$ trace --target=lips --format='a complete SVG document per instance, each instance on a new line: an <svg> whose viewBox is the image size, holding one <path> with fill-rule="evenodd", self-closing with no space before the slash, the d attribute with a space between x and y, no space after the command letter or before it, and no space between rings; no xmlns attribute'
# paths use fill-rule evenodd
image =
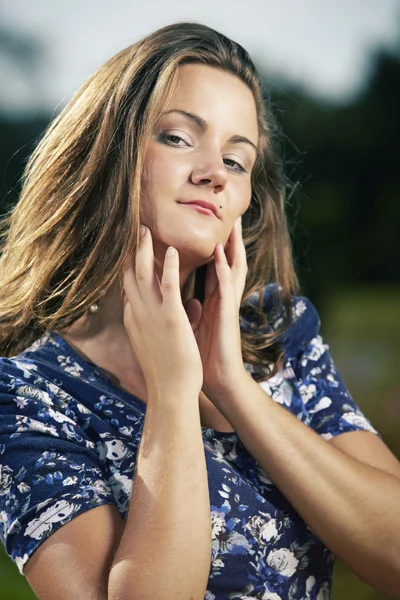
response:
<svg viewBox="0 0 400 600"><path fill-rule="evenodd" d="M217 207L212 203L207 201L199 200L190 200L192 201L182 202L178 202L181 204L194 204L212 211L218 219L219 217Z"/></svg>

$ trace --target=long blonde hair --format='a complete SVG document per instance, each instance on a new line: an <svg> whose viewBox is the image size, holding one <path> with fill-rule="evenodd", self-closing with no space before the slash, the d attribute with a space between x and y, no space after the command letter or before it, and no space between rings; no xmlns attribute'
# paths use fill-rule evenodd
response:
<svg viewBox="0 0 400 600"><path fill-rule="evenodd" d="M26 166L20 198L16 206L3 220L3 250L0 262L0 355L12 356L24 349L47 330L59 330L69 326L82 315L104 290L108 289L121 274L123 263L135 253L138 242L142 168L144 151L163 104L176 90L178 67L183 64L202 63L234 74L250 88L256 101L259 132L259 154L252 173L252 194L250 207L243 217L243 233L247 252L248 274L242 301L243 309L251 293L257 292L258 304L254 309L259 325L268 325L262 309L262 291L267 283L274 281L288 320L282 329L268 333L253 331L242 332L242 351L244 360L258 366L264 374L271 375L270 362L281 363L283 355L278 338L292 320L290 296L300 288L293 264L290 238L285 215L285 193L287 185L275 146L279 138L260 78L248 53L238 44L205 25L194 23L178 23L161 28L113 56L89 78L59 115L49 126Z"/></svg>

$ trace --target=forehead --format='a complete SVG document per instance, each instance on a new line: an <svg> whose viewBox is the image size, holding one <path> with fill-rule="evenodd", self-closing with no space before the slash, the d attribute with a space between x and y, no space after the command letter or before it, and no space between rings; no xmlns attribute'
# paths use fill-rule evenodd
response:
<svg viewBox="0 0 400 600"><path fill-rule="evenodd" d="M236 133L249 136L256 140L258 136L257 113L253 94L249 87L235 75L207 65L188 64L178 67L177 87L174 93L163 107L163 111L174 109L182 109L197 114L207 121L212 128L217 126L226 127L230 129L234 128Z"/></svg>

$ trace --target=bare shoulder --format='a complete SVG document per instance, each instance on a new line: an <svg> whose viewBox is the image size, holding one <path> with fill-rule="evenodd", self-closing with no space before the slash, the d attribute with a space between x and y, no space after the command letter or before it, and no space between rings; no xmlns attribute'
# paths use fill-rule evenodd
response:
<svg viewBox="0 0 400 600"><path fill-rule="evenodd" d="M400 463L396 457L381 439L374 432L360 431L347 432L332 438L328 442L343 452L359 461L386 472L396 477L400 478Z"/></svg>
<svg viewBox="0 0 400 600"><path fill-rule="evenodd" d="M34 553L25 566L24 575L39 600L69 600L73 598L85 598L85 600L107 600L108 573L123 530L124 522L116 507L112 505L104 505L89 510L79 515L63 526L46 540Z"/></svg>

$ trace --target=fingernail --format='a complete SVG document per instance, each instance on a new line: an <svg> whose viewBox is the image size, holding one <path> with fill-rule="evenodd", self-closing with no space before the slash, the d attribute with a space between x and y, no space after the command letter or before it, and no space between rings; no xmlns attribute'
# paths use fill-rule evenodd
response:
<svg viewBox="0 0 400 600"><path fill-rule="evenodd" d="M240 217L236 220L235 224L238 230L241 230L242 228L241 217Z"/></svg>
<svg viewBox="0 0 400 600"><path fill-rule="evenodd" d="M144 225L140 225L140 229L139 231L140 237L143 237L145 235L146 231L146 227Z"/></svg>
<svg viewBox="0 0 400 600"><path fill-rule="evenodd" d="M170 248L169 246L166 253L167 257L171 257L174 256L175 252L175 248L170 246Z"/></svg>

